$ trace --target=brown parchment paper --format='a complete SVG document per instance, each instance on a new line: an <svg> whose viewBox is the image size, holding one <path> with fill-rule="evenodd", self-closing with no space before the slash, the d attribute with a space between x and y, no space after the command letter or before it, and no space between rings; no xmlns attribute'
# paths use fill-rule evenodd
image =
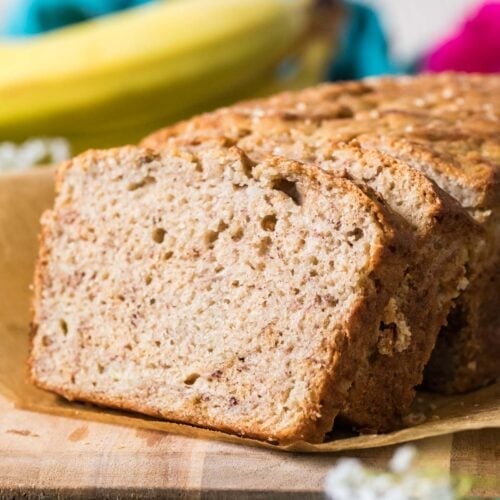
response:
<svg viewBox="0 0 500 500"><path fill-rule="evenodd" d="M317 445L299 442L283 447L222 433L164 421L137 414L105 409L86 404L70 403L55 395L38 389L26 381L26 360L28 352L28 337L30 286L36 253L39 218L42 211L51 205L53 197L53 171L47 168L34 170L26 173L0 175L0 392L9 398L20 408L77 418L133 426L189 436L289 451L316 452L326 452L384 446L453 432L491 427L500 427L500 383L485 388L466 395L450 397L421 393L417 397L412 416L413 423L398 431L382 435L368 435L356 436L346 431L335 429L325 444Z"/></svg>

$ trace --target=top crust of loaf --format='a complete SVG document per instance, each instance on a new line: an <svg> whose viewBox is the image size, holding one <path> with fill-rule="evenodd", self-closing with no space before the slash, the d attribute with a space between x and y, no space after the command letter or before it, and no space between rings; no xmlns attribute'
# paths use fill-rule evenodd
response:
<svg viewBox="0 0 500 500"><path fill-rule="evenodd" d="M289 91L267 98L250 101L203 115L152 134L143 141L144 146L159 147L174 137L197 137L201 140L223 133L228 139L236 142L251 131L278 134L282 130L296 130L301 133L310 133L313 129L317 135L335 141L348 141L364 134L383 135L387 148L389 142L411 155L410 147L431 163L435 175L444 180L444 186L453 195L457 194L463 205L470 208L488 209L499 204L500 198L500 148L496 139L500 133L500 77L495 75L466 75L446 73L438 75L424 75L412 77L368 79L360 82L325 84L299 91Z"/></svg>
<svg viewBox="0 0 500 500"><path fill-rule="evenodd" d="M297 91L288 91L271 97L238 104L232 108L241 112L266 114L285 113L296 118L319 120L342 118L357 118L375 115L379 112L394 110L401 110L425 113L433 117L447 117L454 120L468 119L473 114L479 115L487 121L494 122L499 119L500 107L500 77L496 75L478 75L451 73L436 75L420 75L415 77L383 78L369 78L356 82L327 83Z"/></svg>
<svg viewBox="0 0 500 500"><path fill-rule="evenodd" d="M132 147L106 151L91 151L62 166L57 173L57 196L54 209L43 215L41 245L35 278L33 342L30 363L33 382L70 398L130 409L178 421L285 443L298 440L321 441L344 403L356 370L376 343L380 315L392 289L401 281L405 264L399 235L387 221L385 210L349 181L336 178L317 168L273 157L257 165L236 148L217 146L196 152L172 148L159 152ZM251 312L244 308L254 300L260 301ZM337 271L323 272L330 261ZM210 318L222 322L217 326L205 323ZM363 225L361 231L351 228L355 221ZM296 292L287 288L301 282Z"/></svg>

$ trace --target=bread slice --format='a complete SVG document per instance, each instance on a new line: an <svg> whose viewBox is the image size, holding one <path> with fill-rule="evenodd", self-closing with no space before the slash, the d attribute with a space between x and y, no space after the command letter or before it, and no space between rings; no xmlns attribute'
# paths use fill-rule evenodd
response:
<svg viewBox="0 0 500 500"><path fill-rule="evenodd" d="M346 407L342 413L353 425L364 430L387 430L399 424L402 415L407 412L415 394L414 387L422 382L424 366L428 361L440 328L445 322L453 301L465 286L465 267L469 260L470 241L477 241L479 230L461 207L426 177L405 163L373 150L365 150L358 146L341 146L331 141L324 125L313 122L290 122L284 116L270 115L250 117L244 113L226 111L207 115L172 128L158 138L172 144L206 144L222 133L256 161L272 153L299 161L312 162L337 176L349 178L374 199L382 200L399 218L402 230L406 230L414 241L414 251L409 260L405 278L393 295L384 314L377 352L372 353L369 370L359 370Z"/></svg>
<svg viewBox="0 0 500 500"><path fill-rule="evenodd" d="M446 393L466 392L489 382L500 376L500 293L500 187L500 141L490 133L467 135L452 128L440 131L423 127L416 127L404 138L388 135L370 135L360 136L359 141L371 147L375 147L408 162L411 166L423 172L455 197L485 231L484 245L472 245L468 272L469 286L456 303L447 325L440 334L435 350L426 369L425 383L431 389Z"/></svg>
<svg viewBox="0 0 500 500"><path fill-rule="evenodd" d="M35 276L34 313L30 366L32 382L65 397L139 412L176 421L283 443L301 440L320 442L342 408L357 371L364 368L377 341L381 315L392 291L402 281L405 264L404 241L389 221L391 215L348 180L339 179L313 167L275 157L255 164L235 147L213 146L198 150L171 148L160 152L131 147L107 151L91 151L62 166L57 175L57 195L54 208L43 215L39 258Z"/></svg>

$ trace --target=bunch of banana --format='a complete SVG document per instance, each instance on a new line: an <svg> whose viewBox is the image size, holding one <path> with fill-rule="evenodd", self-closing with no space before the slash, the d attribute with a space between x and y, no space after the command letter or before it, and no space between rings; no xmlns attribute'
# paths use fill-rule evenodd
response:
<svg viewBox="0 0 500 500"><path fill-rule="evenodd" d="M255 95L295 86L313 84L321 78L321 69L330 54L330 40L314 38L308 43L314 0L170 0L158 2L66 28L36 38L0 44L0 141L7 140L18 142L34 136L46 137L59 136L68 139L74 152L91 147L104 147L134 142L153 130L194 114ZM300 66L282 75L283 60L294 61Z"/></svg>

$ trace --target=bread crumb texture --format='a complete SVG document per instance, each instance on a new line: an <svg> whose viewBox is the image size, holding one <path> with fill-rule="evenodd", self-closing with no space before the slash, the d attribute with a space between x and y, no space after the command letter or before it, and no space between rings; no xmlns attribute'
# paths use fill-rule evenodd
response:
<svg viewBox="0 0 500 500"><path fill-rule="evenodd" d="M44 215L34 303L36 332L33 341L31 364L33 381L73 399L81 399L134 410L179 421L282 442L301 439L319 442L330 428L351 383L352 362L361 359L376 340L379 307L383 305L376 278L379 267L390 266L379 255L394 242L394 229L384 222L382 210L353 184L292 161L272 158L263 163L254 163L236 148L210 148L195 154L173 149L157 153L132 147L105 152L89 152L60 168L55 208Z"/></svg>

